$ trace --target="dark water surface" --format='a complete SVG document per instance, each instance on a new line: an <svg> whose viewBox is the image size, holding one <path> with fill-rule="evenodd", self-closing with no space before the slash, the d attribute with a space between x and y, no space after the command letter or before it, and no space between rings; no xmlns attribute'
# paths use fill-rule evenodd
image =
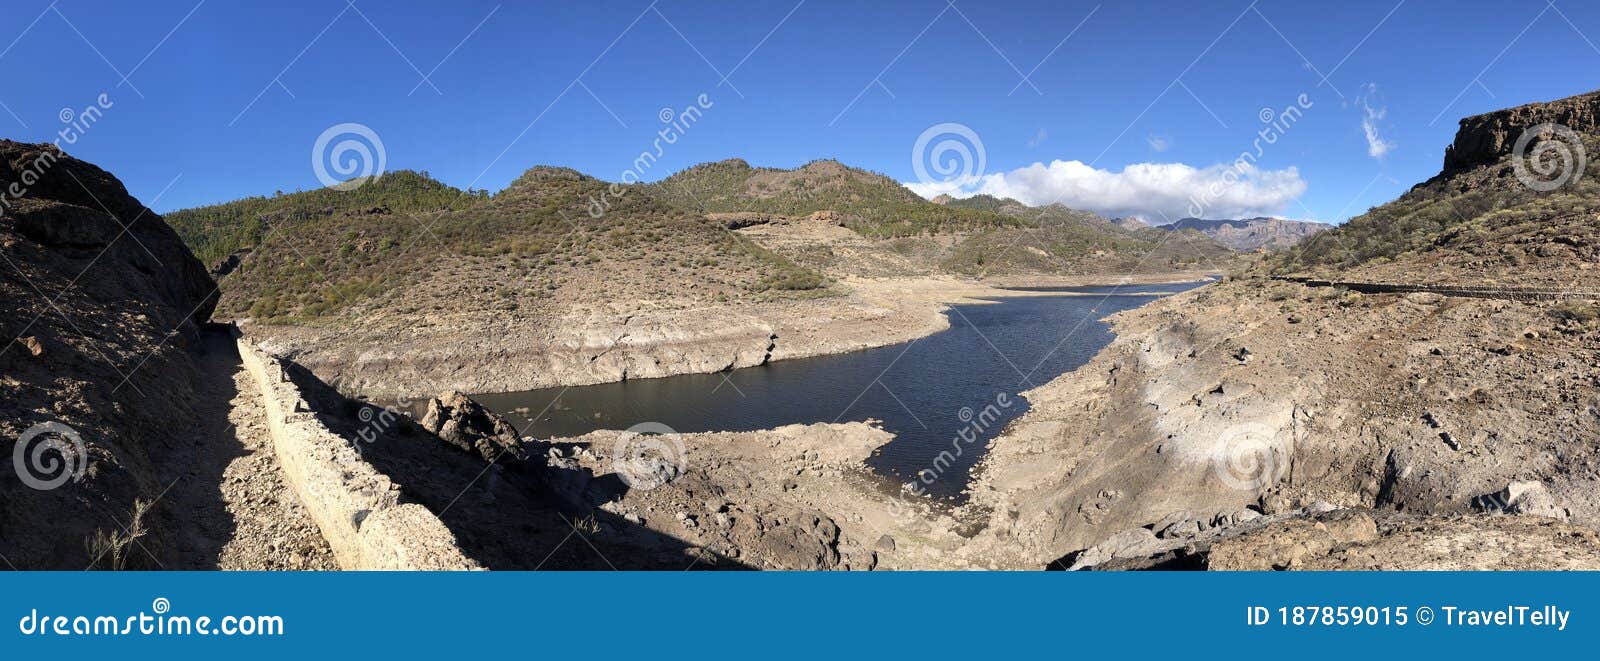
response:
<svg viewBox="0 0 1600 661"><path fill-rule="evenodd" d="M596 429L626 429L641 422L660 422L679 432L747 431L799 423L877 420L897 438L869 462L880 472L906 482L920 475L933 481L923 489L940 498L957 496L987 443L1029 407L1016 393L1042 384L1087 362L1114 337L1099 319L1202 284L1186 283L1175 285L1132 285L1044 290L1089 293L1085 296L1046 296L997 299L996 303L951 306L949 329L912 342L844 354L789 360L724 373L684 375L587 386L477 395L473 398L511 420L526 433L540 437L580 435Z"/></svg>

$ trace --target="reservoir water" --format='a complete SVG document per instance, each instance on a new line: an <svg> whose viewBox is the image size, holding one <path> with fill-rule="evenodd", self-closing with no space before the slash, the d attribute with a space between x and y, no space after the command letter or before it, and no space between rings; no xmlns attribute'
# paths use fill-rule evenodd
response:
<svg viewBox="0 0 1600 661"><path fill-rule="evenodd" d="M1029 407L1019 394L1084 364L1113 338L1102 318L1205 283L1118 285L1029 289L1042 295L996 299L994 303L951 306L949 329L914 341L851 353L789 360L724 373L684 375L587 386L477 395L473 397L510 420L526 433L542 438L579 435L598 429L626 429L638 423L657 422L680 432L747 431L798 423L877 420L897 437L869 462L879 472L903 482L918 478L927 494L943 498L957 498L989 441ZM1076 296L1048 295L1044 292L1070 292Z"/></svg>

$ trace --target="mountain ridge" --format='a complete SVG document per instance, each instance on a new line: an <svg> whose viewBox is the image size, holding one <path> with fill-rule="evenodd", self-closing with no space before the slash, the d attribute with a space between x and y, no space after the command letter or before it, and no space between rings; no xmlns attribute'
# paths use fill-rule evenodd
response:
<svg viewBox="0 0 1600 661"><path fill-rule="evenodd" d="M1297 244L1309 237L1331 228L1328 224L1311 221L1302 221L1270 217L1257 217L1245 219L1211 219L1183 218L1169 224L1154 226L1163 229L1174 230L1191 229L1199 231L1228 247L1243 252L1264 249L1273 250L1287 248Z"/></svg>

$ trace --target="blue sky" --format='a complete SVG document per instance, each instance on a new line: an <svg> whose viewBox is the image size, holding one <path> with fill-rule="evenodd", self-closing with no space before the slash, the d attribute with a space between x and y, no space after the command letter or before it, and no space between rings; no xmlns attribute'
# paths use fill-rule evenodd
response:
<svg viewBox="0 0 1600 661"><path fill-rule="evenodd" d="M912 150L929 127L957 123L982 142L984 180L963 180L966 192L994 190L1116 213L1163 215L1253 145L1263 108L1283 109L1305 95L1311 106L1262 155L1223 211L1342 221L1435 174L1459 116L1594 90L1600 63L1600 7L1577 0L1473 2L1375 0L1331 3L1231 0L1208 2L898 2L607 0L585 3L302 1L246 3L188 0L123 3L70 0L4 0L0 136L33 142L55 139L64 109L81 112L104 93L111 107L67 149L118 174L133 193L158 211L321 185L311 163L313 144L332 125L359 122L382 141L386 169L423 169L452 185L499 190L530 166L554 163L615 181L653 144L662 108L684 109L704 93L712 106L640 176L649 181L696 163L733 157L784 168L827 157L917 183Z"/></svg>

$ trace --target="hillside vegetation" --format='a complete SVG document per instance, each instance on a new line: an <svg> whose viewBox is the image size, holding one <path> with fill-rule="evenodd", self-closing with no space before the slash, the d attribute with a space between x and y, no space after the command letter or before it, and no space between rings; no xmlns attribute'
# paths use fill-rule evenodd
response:
<svg viewBox="0 0 1600 661"><path fill-rule="evenodd" d="M213 264L240 249L256 247L276 226L297 226L316 219L336 219L343 216L391 213L413 213L468 208L488 198L487 191L465 192L432 179L427 173L396 171L373 178L354 190L344 191L328 188L285 194L280 191L271 196L254 196L220 204L172 212L164 216L200 259L207 264Z"/></svg>
<svg viewBox="0 0 1600 661"><path fill-rule="evenodd" d="M497 195L465 194L418 173L391 173L350 191L327 189L247 200L171 214L186 240L214 259L248 247L236 270L223 278L218 317L250 317L277 322L307 323L364 309L404 314L472 310L528 310L553 300L574 303L638 298L668 305L683 301L719 301L768 297L825 287L826 279L715 224L637 189L609 195L611 209L596 219L587 212L591 199L600 199L610 185L569 169L533 168Z"/></svg>
<svg viewBox="0 0 1600 661"><path fill-rule="evenodd" d="M797 169L755 168L739 158L696 166L670 176L655 185L656 192L679 205L705 213L758 212L798 217L820 211L834 211L843 217L845 226L868 238L889 238L1023 225L1016 218L986 210L943 206L924 200L894 180L883 175L849 167L832 160L817 160Z"/></svg>

